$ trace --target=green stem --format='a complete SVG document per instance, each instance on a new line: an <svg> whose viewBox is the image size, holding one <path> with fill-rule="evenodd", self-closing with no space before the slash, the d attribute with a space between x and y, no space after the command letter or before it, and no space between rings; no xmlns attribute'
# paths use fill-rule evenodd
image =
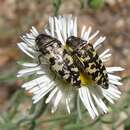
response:
<svg viewBox="0 0 130 130"><path fill-rule="evenodd" d="M47 105L46 103L45 105L45 100L47 98L44 98L44 100L43 100L37 104L36 105L35 108L34 105L31 106L34 107L35 109L34 113L30 115L24 117L17 121L16 124L18 126L22 123L26 122L33 123L31 122L35 123L33 122L38 118L45 112Z"/></svg>
<svg viewBox="0 0 130 130"><path fill-rule="evenodd" d="M88 124L76 123L78 124L72 124L65 126L63 130L75 130L78 129L76 130L82 129L86 127L87 128L91 127L97 123L100 119L100 117L98 118L94 121Z"/></svg>
<svg viewBox="0 0 130 130"><path fill-rule="evenodd" d="M19 105L20 100L18 99L20 99L19 96L20 98L23 93L22 89L18 90L17 90L11 99L9 106L8 110L9 108L9 111L8 118L11 119L15 118L14 117L17 113L17 112Z"/></svg>
<svg viewBox="0 0 130 130"><path fill-rule="evenodd" d="M68 119L69 116L67 115L65 116L60 116L49 119L48 119L41 121L37 122L38 125L42 123L46 123L47 122L48 123L49 122L62 120Z"/></svg>
<svg viewBox="0 0 130 130"><path fill-rule="evenodd" d="M36 126L36 121L34 120L32 120L31 125L29 129L30 130L34 130Z"/></svg>
<svg viewBox="0 0 130 130"><path fill-rule="evenodd" d="M59 8L60 10L61 2L63 1L59 0L52 0L53 4L54 11L54 15L57 16L58 14Z"/></svg>
<svg viewBox="0 0 130 130"><path fill-rule="evenodd" d="M83 0L79 0L80 4L80 9L83 9L84 8L86 3L85 2L87 1Z"/></svg>
<svg viewBox="0 0 130 130"><path fill-rule="evenodd" d="M71 120L76 118L77 116L77 111L73 113L70 115L62 116L52 117L54 118L44 120L37 122L37 125L40 125L42 123L46 123L56 121L64 120L68 119L69 120L70 119ZM86 125L90 126L92 125L99 120L99 118L96 118L98 119L93 122ZM86 112L87 111L82 111L82 113Z"/></svg>
<svg viewBox="0 0 130 130"><path fill-rule="evenodd" d="M124 77L120 80L122 81L129 80L130 79L130 75L128 75Z"/></svg>

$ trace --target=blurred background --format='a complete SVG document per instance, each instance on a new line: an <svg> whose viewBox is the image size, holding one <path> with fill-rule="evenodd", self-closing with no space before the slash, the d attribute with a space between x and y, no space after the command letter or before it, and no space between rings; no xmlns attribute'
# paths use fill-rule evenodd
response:
<svg viewBox="0 0 130 130"><path fill-rule="evenodd" d="M42 129L51 130L87 130L91 129L96 130L130 130L130 0L0 0L0 130L44 130ZM20 35L25 32L28 32L31 26L35 26L39 31L43 31L44 25L48 22L48 16L61 15L64 14L72 14L78 17L78 21L79 27L92 25L93 31L100 29L100 35L105 35L107 38L103 47L107 47L111 48L113 56L112 57L108 64L111 65L120 66L126 68L123 72L118 74L123 77L122 80L124 84L120 88L122 92L122 96L116 105L111 105L110 109L111 113L100 117L94 121L90 120L89 116L86 114L82 120L77 120L75 112L68 116L65 112L58 112L52 116L49 109L45 111L44 115L42 115L42 112L37 112L37 107L39 104L36 106L32 104L30 95L21 89L20 86L22 84L22 80L16 78L16 74L20 67L17 63L17 61L21 61L25 57L17 47L16 43L20 42ZM31 118L30 114L31 115L35 115L35 118ZM24 118L24 116L29 116L29 119ZM23 117L23 120L20 118Z"/></svg>

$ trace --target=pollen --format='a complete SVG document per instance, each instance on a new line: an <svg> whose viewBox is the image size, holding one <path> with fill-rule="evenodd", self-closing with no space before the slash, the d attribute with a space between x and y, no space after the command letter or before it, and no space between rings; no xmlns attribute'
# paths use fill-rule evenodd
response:
<svg viewBox="0 0 130 130"><path fill-rule="evenodd" d="M90 76L89 76L85 73L84 72L80 72L80 75L81 85L92 85L93 83L93 81Z"/></svg>

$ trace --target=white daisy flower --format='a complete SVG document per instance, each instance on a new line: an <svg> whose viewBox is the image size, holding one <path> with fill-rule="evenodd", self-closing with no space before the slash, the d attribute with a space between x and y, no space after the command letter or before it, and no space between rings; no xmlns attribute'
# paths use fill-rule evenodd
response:
<svg viewBox="0 0 130 130"><path fill-rule="evenodd" d="M35 27L31 28L30 33L27 33L21 37L22 41L22 42L18 43L18 47L27 55L31 58L32 58L32 62L30 63L22 63L23 69L19 71L17 77L23 77L30 76L35 74L36 78L30 81L23 84L22 87L23 88L33 94L32 101L33 99L33 103L37 103L40 99L44 98L44 96L48 95L47 100L46 98L46 103L50 103L53 104L52 108L52 112L55 112L59 105L61 101L65 102L68 113L72 112L71 111L71 102L73 102L74 94L79 93L77 94L79 99L78 101L77 99L78 105L78 113L80 113L80 110L79 101L82 101L83 104L88 111L92 119L94 119L100 115L101 114L107 113L109 110L104 101L104 99L108 100L109 102L113 104L118 98L120 98L121 93L117 87L123 84L120 81L120 77L113 74L114 72L123 71L124 69L120 67L106 67L106 70L108 75L109 85L108 89L104 89L104 88L98 85L96 86L88 83L88 84L83 85L79 88L78 89L70 85L66 84L61 80L58 78L54 79L54 76L50 69L49 64L43 60L41 65L38 61L38 57L40 53L36 48L37 48L36 43L36 39L39 34ZM67 38L71 36L79 37L84 40L90 42L98 35L99 31L94 32L96 33L91 34L91 32L92 28L90 26L87 30L85 25L82 29L80 34L79 36L79 31L77 25L77 18L70 15L66 15L68 16L50 17L49 16L49 21L48 26L44 29L43 33L48 35L57 39L65 46ZM99 56L103 63L109 60L111 55L110 50L111 49L107 49L99 55ZM103 37L99 37L93 44L93 48L96 50L101 47L103 41L107 38Z"/></svg>

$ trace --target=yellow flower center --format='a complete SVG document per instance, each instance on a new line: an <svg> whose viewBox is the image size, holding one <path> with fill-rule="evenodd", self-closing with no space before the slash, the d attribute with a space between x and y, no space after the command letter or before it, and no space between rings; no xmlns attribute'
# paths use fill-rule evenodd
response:
<svg viewBox="0 0 130 130"><path fill-rule="evenodd" d="M86 73L80 72L80 75L81 85L91 85L93 82L90 76L89 77Z"/></svg>

